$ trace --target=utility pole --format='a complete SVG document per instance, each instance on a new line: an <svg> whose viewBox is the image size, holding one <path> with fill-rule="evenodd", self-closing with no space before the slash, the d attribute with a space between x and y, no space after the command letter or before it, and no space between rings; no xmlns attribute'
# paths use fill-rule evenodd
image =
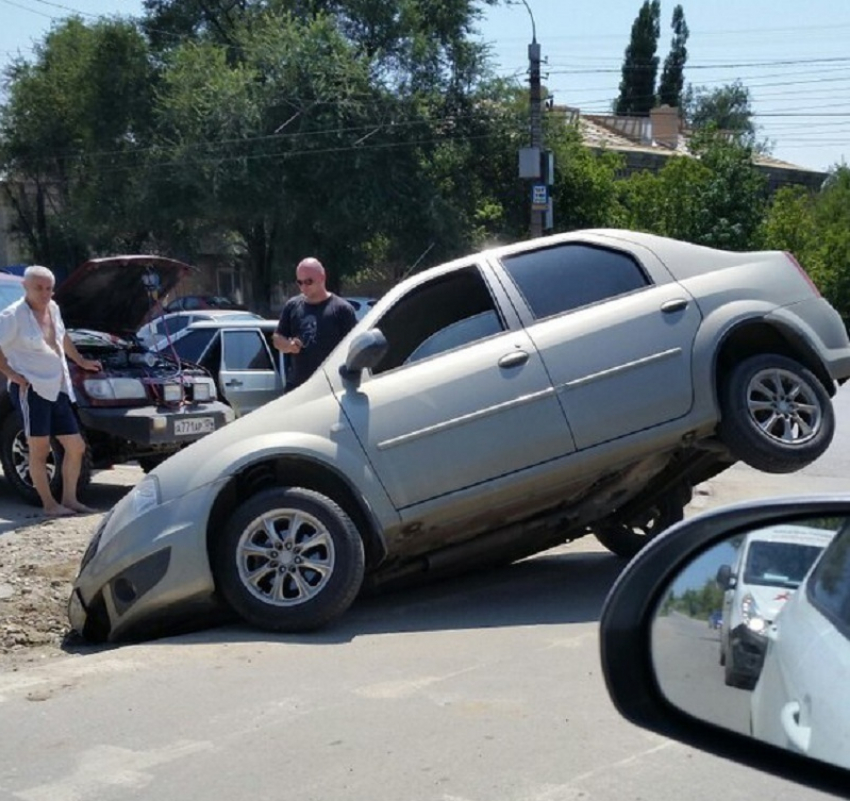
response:
<svg viewBox="0 0 850 801"><path fill-rule="evenodd" d="M530 95L530 146L519 150L519 176L531 180L530 236L534 238L542 235L544 228L551 227L551 223L547 226L547 218L551 219L551 201L549 189L553 179L553 165L551 154L543 151L542 96L540 68L541 64L541 49L536 37L536 29L533 15L526 0L521 0L529 14L532 24L532 42L528 47Z"/></svg>
<svg viewBox="0 0 850 801"><path fill-rule="evenodd" d="M542 162L543 146L541 84L540 72L541 54L540 44L536 40L536 33L532 16L533 39L528 47L530 92L530 147L537 152ZM530 234L532 238L541 236L543 231L543 218L546 211L538 208L541 204L537 202L540 198L535 196L539 183L532 190L532 197L530 227Z"/></svg>

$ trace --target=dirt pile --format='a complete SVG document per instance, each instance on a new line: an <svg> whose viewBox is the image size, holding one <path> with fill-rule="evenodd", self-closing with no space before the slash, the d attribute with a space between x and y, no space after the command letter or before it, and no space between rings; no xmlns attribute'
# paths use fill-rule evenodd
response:
<svg viewBox="0 0 850 801"><path fill-rule="evenodd" d="M68 599L81 557L102 515L98 513L45 521L0 534L0 669L63 654L61 647L69 631L66 609Z"/></svg>

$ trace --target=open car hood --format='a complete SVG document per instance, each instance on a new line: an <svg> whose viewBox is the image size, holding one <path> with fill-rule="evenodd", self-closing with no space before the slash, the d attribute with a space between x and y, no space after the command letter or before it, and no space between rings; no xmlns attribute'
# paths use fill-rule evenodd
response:
<svg viewBox="0 0 850 801"><path fill-rule="evenodd" d="M85 262L71 273L55 290L54 299L59 304L66 327L93 329L115 334L134 334L143 323L150 309L157 299L163 297L194 269L190 265L165 257L145 255L129 255L93 259ZM146 287L158 280L158 285L152 294Z"/></svg>

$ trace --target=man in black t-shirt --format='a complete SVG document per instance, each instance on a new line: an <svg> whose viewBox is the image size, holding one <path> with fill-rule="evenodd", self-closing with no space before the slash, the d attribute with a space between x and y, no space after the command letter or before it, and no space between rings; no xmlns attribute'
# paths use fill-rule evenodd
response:
<svg viewBox="0 0 850 801"><path fill-rule="evenodd" d="M286 391L290 391L307 380L336 346L355 325L356 317L353 307L347 302L327 290L325 269L316 258L310 257L301 260L296 269L296 279L302 294L286 301L272 342L279 351L289 355L291 367L287 374Z"/></svg>

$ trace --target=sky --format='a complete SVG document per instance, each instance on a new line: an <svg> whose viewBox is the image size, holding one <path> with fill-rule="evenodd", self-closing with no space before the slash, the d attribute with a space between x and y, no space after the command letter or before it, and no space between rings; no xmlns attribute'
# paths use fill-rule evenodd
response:
<svg viewBox="0 0 850 801"><path fill-rule="evenodd" d="M759 137L771 141L775 157L811 169L826 170L850 158L850 0L680 0L690 32L685 82L712 88L739 80L750 89ZM618 93L623 57L642 0L524 0L505 5L494 8L483 7L486 15L478 24L479 38L489 46L493 68L500 75L527 81L527 49L534 31L543 56L542 79L557 104L575 107L586 113L607 113ZM31 56L33 43L41 40L52 24L75 12L88 21L103 15L138 15L142 9L142 0L0 0L0 66L17 55ZM659 57L663 63L672 35L670 22L676 2L662 0Z"/></svg>

